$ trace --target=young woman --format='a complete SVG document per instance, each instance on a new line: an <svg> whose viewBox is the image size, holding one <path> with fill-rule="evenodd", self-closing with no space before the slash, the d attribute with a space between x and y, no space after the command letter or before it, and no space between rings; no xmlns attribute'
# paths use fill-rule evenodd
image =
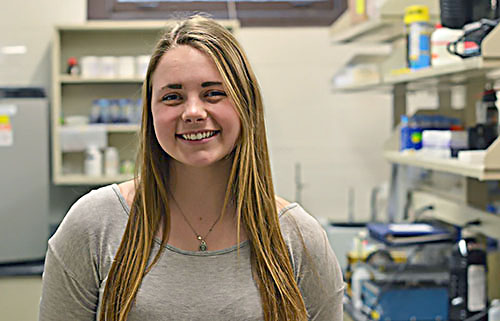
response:
<svg viewBox="0 0 500 321"><path fill-rule="evenodd" d="M230 32L212 20L196 16L170 26L157 44L151 59L143 89L144 105L137 176L134 181L104 187L87 194L75 203L50 241L47 253L40 310L40 320L154 321L159 320L301 320L342 320L342 298L344 285L338 264L320 225L296 203L291 204L274 195L264 124L262 100L255 76L242 49Z"/></svg>

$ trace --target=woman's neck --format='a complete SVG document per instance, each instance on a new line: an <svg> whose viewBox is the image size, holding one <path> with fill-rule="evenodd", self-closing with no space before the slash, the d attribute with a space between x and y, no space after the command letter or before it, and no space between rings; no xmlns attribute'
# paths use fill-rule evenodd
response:
<svg viewBox="0 0 500 321"><path fill-rule="evenodd" d="M205 218L217 217L222 209L223 204L227 188L232 162L230 159L220 161L208 167L191 167L171 160L170 167L170 171L168 187L170 191L181 211L187 216L199 216L203 211Z"/></svg>

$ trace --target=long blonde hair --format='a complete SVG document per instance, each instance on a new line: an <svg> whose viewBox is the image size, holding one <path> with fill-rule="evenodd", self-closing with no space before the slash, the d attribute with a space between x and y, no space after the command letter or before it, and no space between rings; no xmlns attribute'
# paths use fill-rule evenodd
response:
<svg viewBox="0 0 500 321"><path fill-rule="evenodd" d="M233 101L242 125L240 136L232 155L233 161L225 198L224 208L230 198L235 200L238 232L241 224L247 233L250 242L252 271L260 292L265 321L281 320L301 321L308 320L304 302L295 279L288 250L281 233L271 173L264 121L263 105L257 81L244 52L232 34L213 20L200 16L194 16L168 27L156 46L150 62L143 88L143 111L140 146L137 163L139 169L136 173L136 191L125 231L108 276L101 305L100 321L122 321L126 320L143 277L158 260L168 240L170 225L170 210L167 196L168 166L169 156L164 152L156 138L153 126L151 108L152 75L164 53L176 45L188 45L203 52L213 59L222 77L229 96ZM162 242L160 249L148 267L148 260L151 254L155 232L160 228L162 217L164 222Z"/></svg>

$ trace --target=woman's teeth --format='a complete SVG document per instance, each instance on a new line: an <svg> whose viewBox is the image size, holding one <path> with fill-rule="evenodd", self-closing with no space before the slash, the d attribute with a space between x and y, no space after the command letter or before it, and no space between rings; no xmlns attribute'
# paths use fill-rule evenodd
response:
<svg viewBox="0 0 500 321"><path fill-rule="evenodd" d="M199 140L207 138L214 136L217 132L215 131L208 131L206 132L202 132L190 134L185 134L181 135L185 140L196 141L194 140Z"/></svg>

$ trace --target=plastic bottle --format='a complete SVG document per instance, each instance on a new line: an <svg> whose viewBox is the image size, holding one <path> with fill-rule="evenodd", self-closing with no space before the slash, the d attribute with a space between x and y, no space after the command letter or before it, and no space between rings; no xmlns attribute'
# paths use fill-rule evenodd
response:
<svg viewBox="0 0 500 321"><path fill-rule="evenodd" d="M109 110L110 108L110 122L115 123L119 123L121 119L121 109L119 103L120 102L116 99L113 99L109 100L110 104Z"/></svg>
<svg viewBox="0 0 500 321"><path fill-rule="evenodd" d="M121 121L119 122L126 123L132 123L134 119L134 107L131 99L120 99L119 101L120 109Z"/></svg>
<svg viewBox="0 0 500 321"><path fill-rule="evenodd" d="M432 28L429 22L429 10L427 6L415 5L406 8L404 20L406 28L407 52L407 64L410 69L418 69L428 67L431 65L430 49L430 36L432 32Z"/></svg>
<svg viewBox="0 0 500 321"><path fill-rule="evenodd" d="M85 153L84 170L85 175L90 176L101 176L102 174L102 154L100 150L95 146L90 146L86 149Z"/></svg>
<svg viewBox="0 0 500 321"><path fill-rule="evenodd" d="M462 236L453 249L450 262L449 303L449 321L455 321L464 320L474 315L479 314L487 307L487 293L486 289L487 277L486 251L484 246L477 242L473 234L466 230L462 230ZM486 321L488 316L483 316L476 319L479 321Z"/></svg>
<svg viewBox="0 0 500 321"><path fill-rule="evenodd" d="M488 321L500 321L500 300L498 299L493 299L490 306L488 313Z"/></svg>
<svg viewBox="0 0 500 321"><path fill-rule="evenodd" d="M98 99L94 99L96 100L93 100L91 108L89 117L89 121L91 124L98 123L101 121L100 116L101 111L100 108L99 100Z"/></svg>
<svg viewBox="0 0 500 321"><path fill-rule="evenodd" d="M352 277L352 299L353 305L355 309L360 310L363 305L363 302L361 296L363 282L370 280L371 274L367 267L358 264L354 270Z"/></svg>
<svg viewBox="0 0 500 321"><path fill-rule="evenodd" d="M70 57L68 60L67 73L70 75L75 76L80 74L80 70L79 66L75 57Z"/></svg>
<svg viewBox="0 0 500 321"><path fill-rule="evenodd" d="M113 147L107 147L105 151L104 158L105 159L104 164L104 171L106 176L115 176L119 174L119 156L117 148Z"/></svg>
<svg viewBox="0 0 500 321"><path fill-rule="evenodd" d="M432 58L431 62L433 66L444 65L454 63L459 63L462 59L458 56L450 53L447 49L448 43L454 42L463 35L463 31L460 29L451 29L443 27L441 24L436 24L435 29L431 36L431 54Z"/></svg>
<svg viewBox="0 0 500 321"><path fill-rule="evenodd" d="M411 130L409 126L409 121L407 116L402 114L401 119L400 140L400 151L402 151L407 150L412 148L411 143Z"/></svg>
<svg viewBox="0 0 500 321"><path fill-rule="evenodd" d="M103 123L111 123L112 118L111 117L110 99L99 99L100 115L100 122Z"/></svg>
<svg viewBox="0 0 500 321"><path fill-rule="evenodd" d="M410 141L411 141L410 146L413 150L418 150L422 148L422 131L423 131L421 127L421 118L417 115L410 117L409 123Z"/></svg>

